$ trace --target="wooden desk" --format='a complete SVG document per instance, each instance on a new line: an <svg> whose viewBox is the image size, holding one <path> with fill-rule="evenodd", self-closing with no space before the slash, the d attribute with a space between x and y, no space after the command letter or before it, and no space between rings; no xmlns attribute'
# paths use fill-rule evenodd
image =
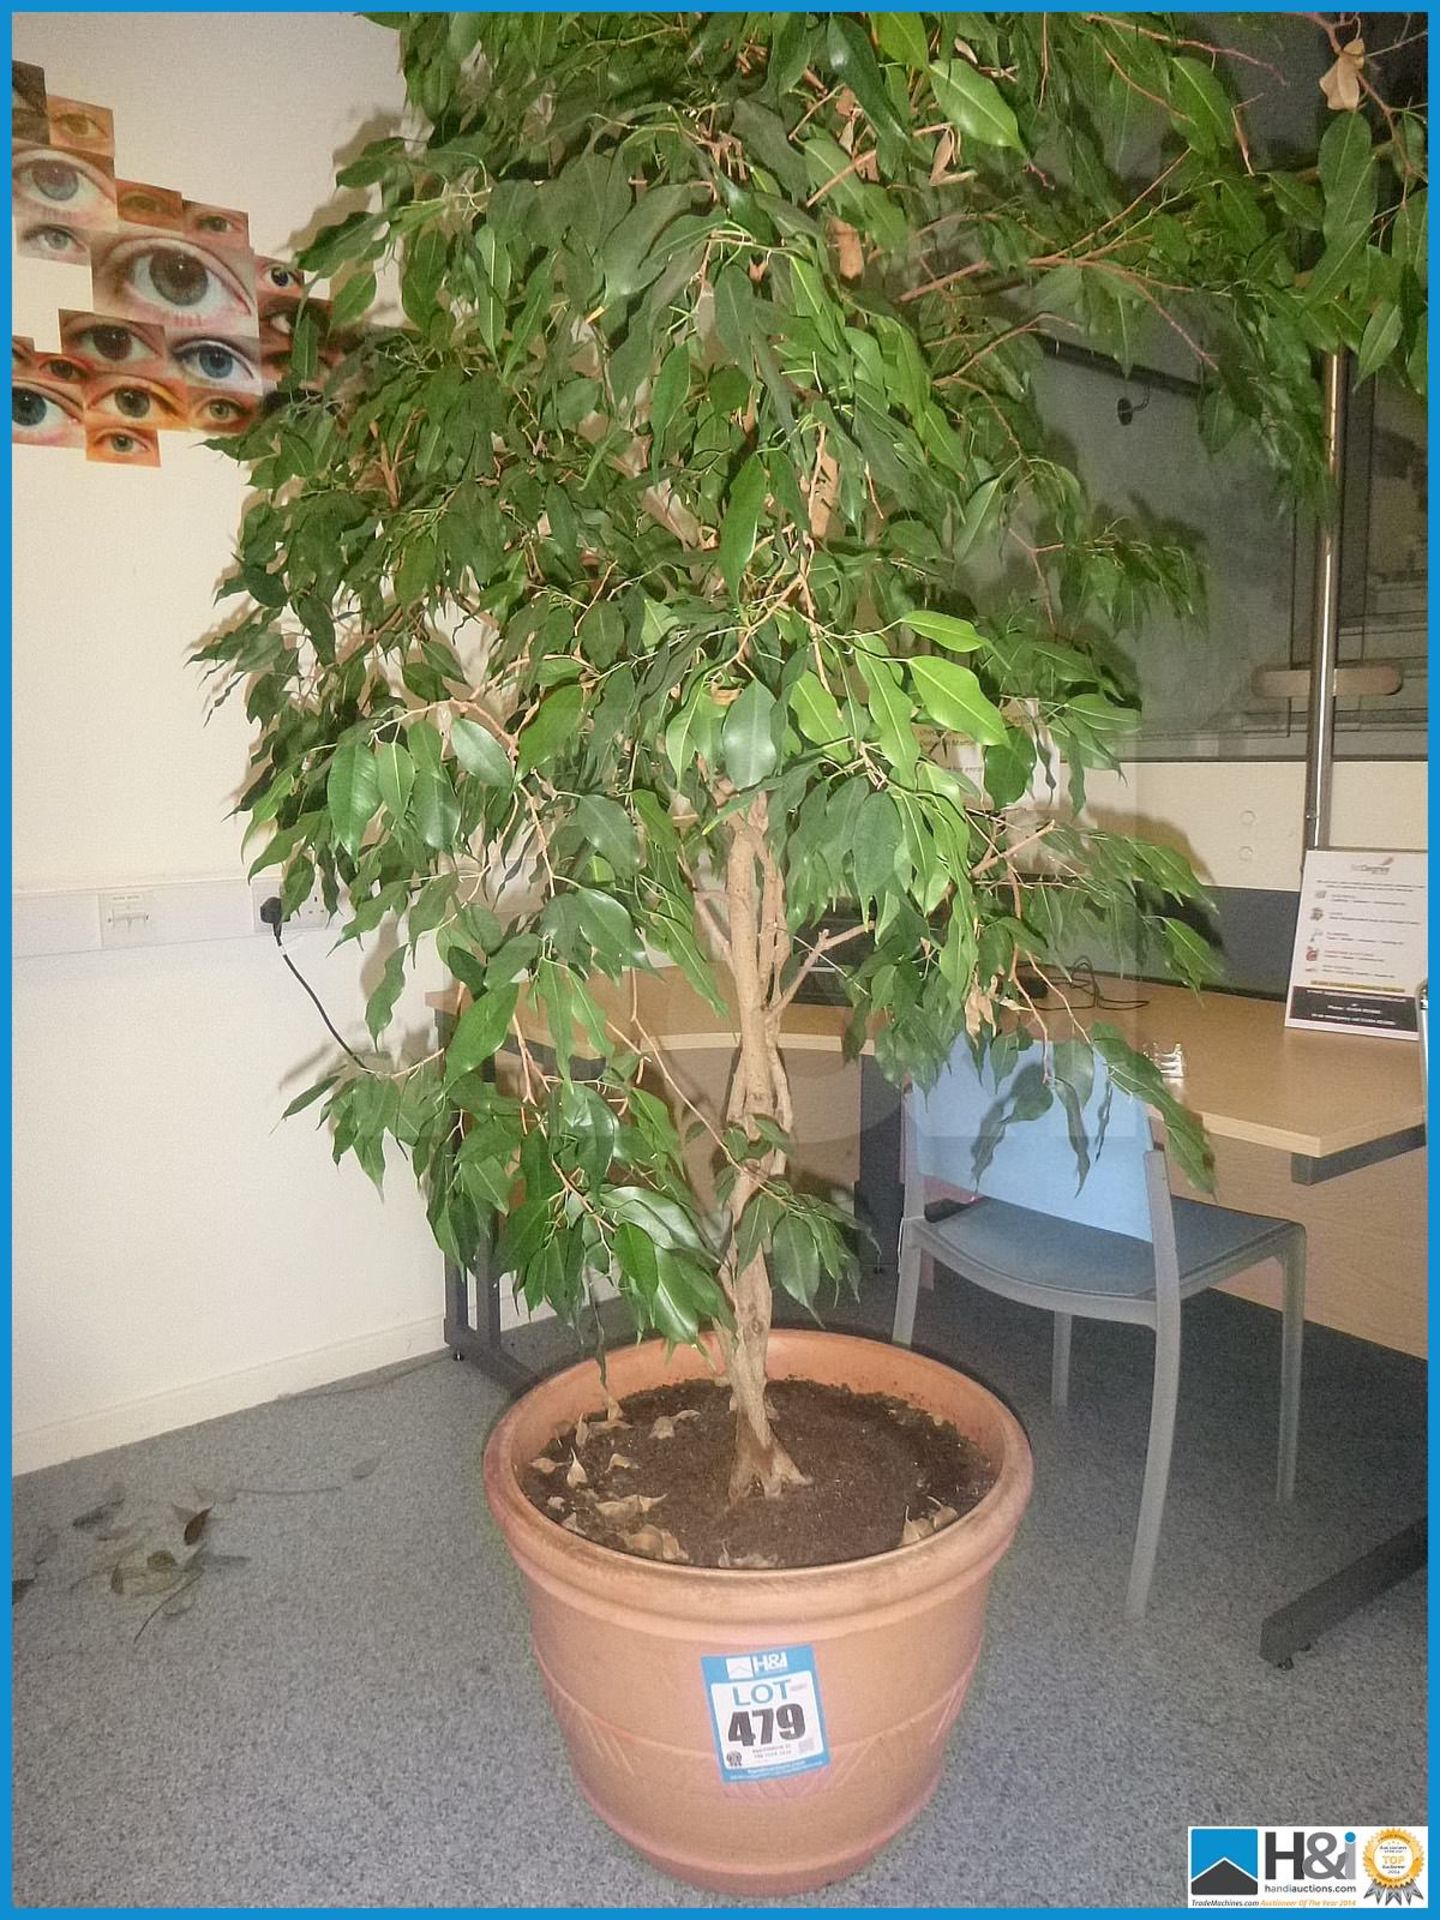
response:
<svg viewBox="0 0 1440 1920"><path fill-rule="evenodd" d="M1201 1115L1216 1151L1219 1202L1245 1210L1296 1218L1306 1225L1310 1246L1307 1318L1412 1354L1426 1352L1425 1171L1424 1112L1415 1042L1286 1029L1281 1003L1152 984L1106 980L1101 985L1108 998L1144 1001L1134 1008L1076 1009L1079 1021L1109 1020L1135 1044L1182 1045L1187 1073L1175 1091ZM782 1042L796 1081L797 1140L836 1184L856 1183L881 1246L892 1245L899 1215L897 1098L871 1062L843 1068L838 1056L848 1013L843 1008L795 1003L786 1012ZM692 1093L718 1101L738 1038L673 968L616 983L592 981L594 997L622 1033L636 1019ZM1274 1306L1274 1288L1264 1270L1258 1278L1229 1282L1230 1290ZM539 1012L525 1021L527 1036L542 1044L548 1036ZM456 997L431 996L436 1012L454 1014ZM1058 1004L1046 1020L1058 1031L1066 1018Z"/></svg>

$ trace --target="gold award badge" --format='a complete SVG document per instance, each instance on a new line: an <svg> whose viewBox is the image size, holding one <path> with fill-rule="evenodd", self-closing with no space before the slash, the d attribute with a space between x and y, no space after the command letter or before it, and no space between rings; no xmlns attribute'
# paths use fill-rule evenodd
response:
<svg viewBox="0 0 1440 1920"><path fill-rule="evenodd" d="M1377 1832L1367 1843L1364 1851L1363 1864L1371 1883L1364 1894L1365 1899L1374 1899L1379 1904L1406 1904L1421 1897L1415 1883L1424 1865L1424 1853L1415 1837L1403 1828L1385 1828Z"/></svg>

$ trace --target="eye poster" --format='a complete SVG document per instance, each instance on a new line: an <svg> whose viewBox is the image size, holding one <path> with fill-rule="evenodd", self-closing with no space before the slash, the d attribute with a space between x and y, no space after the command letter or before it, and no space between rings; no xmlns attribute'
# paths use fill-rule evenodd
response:
<svg viewBox="0 0 1440 1920"><path fill-rule="evenodd" d="M18 444L66 448L107 464L158 466L163 433L181 431L213 436L241 432L287 371L296 317L306 293L303 277L289 263L253 253L245 211L189 199L175 186L124 179L117 171L114 119L107 107L50 93L43 69L17 61L12 64L12 205L19 254L74 268L75 298L58 312L55 347L12 338L12 440ZM344 345L331 341L320 356L332 363ZM328 303L310 302L324 316Z"/></svg>

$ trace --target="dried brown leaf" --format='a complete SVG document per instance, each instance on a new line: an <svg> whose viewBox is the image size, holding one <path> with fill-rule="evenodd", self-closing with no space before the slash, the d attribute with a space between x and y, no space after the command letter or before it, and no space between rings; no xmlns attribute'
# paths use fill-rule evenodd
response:
<svg viewBox="0 0 1440 1920"><path fill-rule="evenodd" d="M205 1507L190 1516L184 1527L182 1537L186 1546L193 1546L199 1542L206 1530L212 1510L210 1507Z"/></svg>
<svg viewBox="0 0 1440 1920"><path fill-rule="evenodd" d="M93 1531L109 1522L124 1502L126 1490L118 1483L112 1483L98 1504L75 1518L71 1524L76 1529Z"/></svg>
<svg viewBox="0 0 1440 1920"><path fill-rule="evenodd" d="M586 1420L583 1416L576 1423L573 1445L576 1452L588 1443L590 1430Z"/></svg>
<svg viewBox="0 0 1440 1920"><path fill-rule="evenodd" d="M547 1476L558 1471L559 1463L543 1454L534 1459L530 1464L532 1470Z"/></svg>
<svg viewBox="0 0 1440 1920"><path fill-rule="evenodd" d="M932 1530L937 1532L957 1520L959 1516L957 1510L948 1505L941 1505L929 1517Z"/></svg>
<svg viewBox="0 0 1440 1920"><path fill-rule="evenodd" d="M623 1524L636 1520L662 1502L664 1496L646 1496L639 1493L620 1498L596 1501L596 1512L610 1524Z"/></svg>
<svg viewBox="0 0 1440 1920"><path fill-rule="evenodd" d="M176 1556L167 1549L160 1549L149 1553L146 1564L149 1570L156 1572L170 1570L174 1570L177 1566Z"/></svg>
<svg viewBox="0 0 1440 1920"><path fill-rule="evenodd" d="M899 1544L903 1546L916 1543L930 1537L933 1531L931 1523L927 1517L922 1516L914 1518L907 1517L902 1532Z"/></svg>
<svg viewBox="0 0 1440 1920"><path fill-rule="evenodd" d="M372 1476L381 1464L382 1455L374 1455L361 1460L351 1467L349 1476L352 1481L362 1481Z"/></svg>
<svg viewBox="0 0 1440 1920"><path fill-rule="evenodd" d="M675 1420L669 1416L660 1416L654 1422L650 1430L650 1438L657 1440L666 1440L674 1437L675 1431Z"/></svg>
<svg viewBox="0 0 1440 1920"><path fill-rule="evenodd" d="M731 1556L726 1548L722 1546L717 1564L723 1568L775 1569L779 1563L777 1557L756 1553L748 1553Z"/></svg>
<svg viewBox="0 0 1440 1920"><path fill-rule="evenodd" d="M940 181L947 171L955 154L955 139L953 130L947 127L943 131L937 143L929 177L932 185Z"/></svg>
<svg viewBox="0 0 1440 1920"><path fill-rule="evenodd" d="M566 1484L573 1489L588 1484L588 1476L577 1455L572 1453L572 1461L565 1473Z"/></svg>
<svg viewBox="0 0 1440 1920"><path fill-rule="evenodd" d="M656 1526L647 1524L622 1536L623 1542L635 1552L667 1562L677 1562L688 1561L688 1557L673 1534Z"/></svg>
<svg viewBox="0 0 1440 1920"><path fill-rule="evenodd" d="M611 1456L607 1466L607 1473L622 1469L634 1469L636 1463L630 1458L615 1450Z"/></svg>
<svg viewBox="0 0 1440 1920"><path fill-rule="evenodd" d="M1319 85L1331 112L1354 112L1359 109L1362 97L1361 75L1365 59L1364 39L1354 38L1344 46L1333 65L1320 80Z"/></svg>
<svg viewBox="0 0 1440 1920"><path fill-rule="evenodd" d="M554 1511L563 1513L566 1509L567 1504L563 1497L557 1496L552 1496L547 1499L547 1507Z"/></svg>
<svg viewBox="0 0 1440 1920"><path fill-rule="evenodd" d="M843 280L852 281L860 277L864 269L864 254L859 234L852 225L832 215L827 222L831 242L834 250L837 270Z"/></svg>

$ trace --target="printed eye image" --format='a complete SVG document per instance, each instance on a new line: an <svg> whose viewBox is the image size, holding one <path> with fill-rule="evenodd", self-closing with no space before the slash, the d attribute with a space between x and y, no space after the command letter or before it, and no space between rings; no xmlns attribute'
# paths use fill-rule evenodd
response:
<svg viewBox="0 0 1440 1920"><path fill-rule="evenodd" d="M179 192L128 181L116 181L117 215L122 222L177 232L182 230L184 202Z"/></svg>
<svg viewBox="0 0 1440 1920"><path fill-rule="evenodd" d="M12 62L12 139L43 143L49 139L46 83L43 69L26 63Z"/></svg>
<svg viewBox="0 0 1440 1920"><path fill-rule="evenodd" d="M33 221L20 227L17 236L17 249L20 254L63 264L88 265L91 257L88 235L58 222Z"/></svg>
<svg viewBox="0 0 1440 1920"><path fill-rule="evenodd" d="M103 163L48 147L15 147L12 157L12 192L17 219L37 215L56 215L68 226L87 229L112 227L116 219L115 184Z"/></svg>
<svg viewBox="0 0 1440 1920"><path fill-rule="evenodd" d="M124 375L107 374L89 379L84 389L85 423L91 432L101 426L125 425L157 430L177 430L185 428L188 405L183 389L179 385Z"/></svg>
<svg viewBox="0 0 1440 1920"><path fill-rule="evenodd" d="M82 386L89 376L89 369L82 362L59 355L40 354L35 356L33 364L37 375L47 381L66 386Z"/></svg>
<svg viewBox="0 0 1440 1920"><path fill-rule="evenodd" d="M94 254L93 283L95 304L130 319L160 324L170 331L254 331L257 319L248 255L224 257L186 238L137 229L98 241Z"/></svg>
<svg viewBox="0 0 1440 1920"><path fill-rule="evenodd" d="M161 329L141 326L105 315L62 310L59 316L62 351L81 357L97 370L117 370L121 368L158 376L162 375L166 360L165 340Z"/></svg>
<svg viewBox="0 0 1440 1920"><path fill-rule="evenodd" d="M303 295L305 288L304 278L298 270L284 262L268 257L256 256L256 281L262 309L275 297L295 302Z"/></svg>
<svg viewBox="0 0 1440 1920"><path fill-rule="evenodd" d="M258 397L250 394L233 395L192 390L190 397L190 409L187 423L191 429L214 436L241 432L251 423L258 409Z"/></svg>
<svg viewBox="0 0 1440 1920"><path fill-rule="evenodd" d="M171 345L170 356L188 386L208 393L247 394L258 395L261 387L260 342L217 337L178 340Z"/></svg>
<svg viewBox="0 0 1440 1920"><path fill-rule="evenodd" d="M49 139L52 144L74 151L101 156L112 156L114 151L113 116L109 109L87 103L50 96L48 102Z"/></svg>
<svg viewBox="0 0 1440 1920"><path fill-rule="evenodd" d="M288 373L296 320L307 291L305 275L284 260L251 254L247 213L185 198L177 190L114 177L114 114L106 107L49 94L43 68L12 62L12 186L18 253L27 257L91 268L91 311L61 309L59 350L37 349L30 337L12 337L13 437L17 443L84 448L89 459L108 464L159 466L159 432L184 429L212 437L241 432L258 414L261 397ZM313 303L322 321L319 360L333 365L355 342L325 333L328 302Z"/></svg>
<svg viewBox="0 0 1440 1920"><path fill-rule="evenodd" d="M158 467L160 460L158 437L153 431L133 428L85 425L84 432L87 459L102 463Z"/></svg>
<svg viewBox="0 0 1440 1920"><path fill-rule="evenodd" d="M183 201L183 227L186 232L211 245L249 249L248 216L242 212L189 201Z"/></svg>
<svg viewBox="0 0 1440 1920"><path fill-rule="evenodd" d="M12 385L12 439L18 444L79 449L86 442L80 394L45 386L26 377Z"/></svg>

